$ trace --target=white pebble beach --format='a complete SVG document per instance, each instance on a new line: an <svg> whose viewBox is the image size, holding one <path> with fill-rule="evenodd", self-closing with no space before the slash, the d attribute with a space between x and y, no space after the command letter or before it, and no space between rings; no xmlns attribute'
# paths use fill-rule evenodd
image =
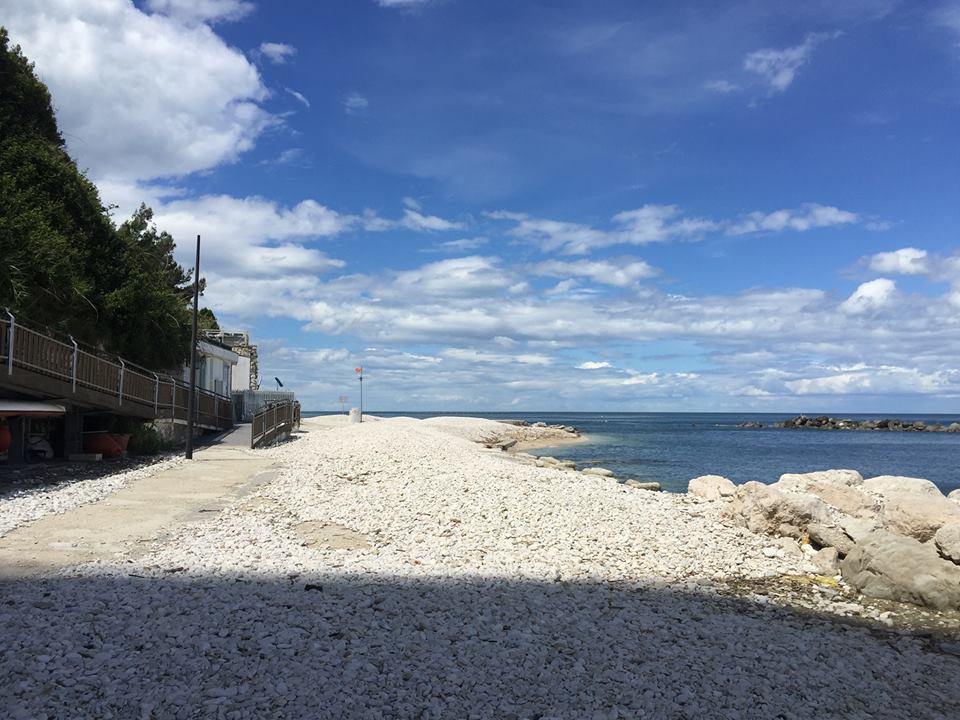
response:
<svg viewBox="0 0 960 720"><path fill-rule="evenodd" d="M352 425L337 416L307 419L292 440L254 453L275 463L271 479L200 521L176 526L149 546L45 576L3 580L0 610L0 702L10 718L796 718L960 718L960 661L955 648L925 635L845 620L841 599L819 612L786 606L756 593L731 594L730 586L809 572L805 559L768 551L771 540L721 522L722 505L684 494L650 492L563 468L540 467L475 442L506 427L492 421L465 418L391 419ZM0 505L0 532L28 523L61 505L18 498ZM62 500L94 502L119 481L106 478Z"/></svg>

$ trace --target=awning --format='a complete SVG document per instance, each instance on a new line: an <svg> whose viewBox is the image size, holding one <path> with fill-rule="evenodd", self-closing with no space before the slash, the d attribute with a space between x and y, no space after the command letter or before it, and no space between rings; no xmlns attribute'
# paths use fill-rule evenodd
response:
<svg viewBox="0 0 960 720"><path fill-rule="evenodd" d="M50 402L34 401L12 400L6 400L0 399L0 417L24 416L39 417L46 417L63 415L67 412L65 406Z"/></svg>

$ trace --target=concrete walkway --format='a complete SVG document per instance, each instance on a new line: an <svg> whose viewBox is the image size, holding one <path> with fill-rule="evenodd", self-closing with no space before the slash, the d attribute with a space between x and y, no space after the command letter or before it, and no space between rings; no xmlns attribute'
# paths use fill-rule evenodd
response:
<svg viewBox="0 0 960 720"><path fill-rule="evenodd" d="M194 452L194 460L144 479L136 481L98 502L77 507L63 514L51 515L12 531L0 539L0 579L33 576L51 573L74 564L113 557L121 553L133 556L164 536L172 527L184 523L198 523L208 520L231 499L248 493L274 477L277 464L249 449L249 426L241 426L234 435Z"/></svg>

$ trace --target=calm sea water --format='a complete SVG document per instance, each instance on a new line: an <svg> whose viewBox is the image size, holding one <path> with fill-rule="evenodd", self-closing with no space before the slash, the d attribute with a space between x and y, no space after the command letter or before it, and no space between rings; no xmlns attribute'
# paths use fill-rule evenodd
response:
<svg viewBox="0 0 960 720"><path fill-rule="evenodd" d="M854 468L866 477L887 474L928 478L946 492L960 487L960 433L916 433L868 431L831 431L776 429L740 429L735 426L748 421L770 424L788 418L782 414L658 413L371 413L382 416L404 415L421 418L442 415L460 415L573 425L589 436L590 442L536 450L536 454L551 455L611 469L620 477L660 482L665 490L684 491L690 478L705 474L721 474L738 483L753 480L773 483L784 472L804 472L832 468ZM948 424L960 420L960 415L896 415L900 419ZM879 417L874 415L844 415L858 420Z"/></svg>

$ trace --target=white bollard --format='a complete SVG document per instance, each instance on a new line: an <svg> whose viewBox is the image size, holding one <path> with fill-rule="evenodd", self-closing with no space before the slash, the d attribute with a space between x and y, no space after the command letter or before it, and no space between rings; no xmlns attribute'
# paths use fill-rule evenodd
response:
<svg viewBox="0 0 960 720"><path fill-rule="evenodd" d="M349 414L349 423L361 423L361 414L359 408L351 408Z"/></svg>

